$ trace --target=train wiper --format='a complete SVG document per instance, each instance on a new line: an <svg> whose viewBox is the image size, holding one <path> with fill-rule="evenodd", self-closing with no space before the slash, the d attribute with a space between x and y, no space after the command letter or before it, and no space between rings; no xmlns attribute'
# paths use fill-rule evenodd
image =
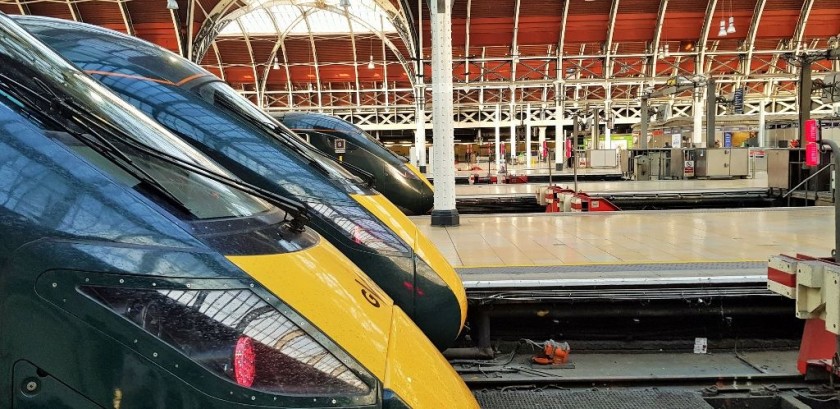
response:
<svg viewBox="0 0 840 409"><path fill-rule="evenodd" d="M16 103L26 109L27 115L45 124L49 123L70 135L83 144L107 159L142 183L153 188L163 197L184 212L190 213L190 209L178 198L123 152L108 141L97 136L83 133L50 115L54 111L52 103L45 113L42 107L25 95L21 94L18 90L23 90L33 96L37 96L44 101L49 102L29 88L10 78L4 74L0 74L0 87L9 97L14 98ZM43 88L46 85L40 84Z"/></svg>
<svg viewBox="0 0 840 409"><path fill-rule="evenodd" d="M310 220L307 207L302 203L295 200L289 199L236 178L229 177L206 168L202 166L148 146L135 138L95 115L83 112L72 101L60 100L64 108L70 111L81 125L95 132L94 128L109 135L134 149L168 164L209 179L247 194L261 198L282 209L293 218L288 221L291 228L297 231L303 231L306 225Z"/></svg>
<svg viewBox="0 0 840 409"><path fill-rule="evenodd" d="M222 175L191 162L180 159L150 147L122 131L96 115L86 112L74 102L63 98L37 77L31 79L51 97L40 94L3 74L0 74L0 86L13 97L28 105L31 110L41 112L39 105L16 90L26 91L29 95L49 104L49 110L73 121L72 124L89 132L89 134L77 131L67 124L57 120L48 114L41 115L44 119L55 124L113 162L128 173L158 190L160 194L187 212L192 213L188 207L140 167L132 162L128 156L113 145L101 132L125 145L161 161L192 173L200 175L224 185L265 200L286 211L293 218L287 222L293 230L302 231L309 220L308 211L302 203L285 198L239 180ZM67 112L56 112L59 108Z"/></svg>

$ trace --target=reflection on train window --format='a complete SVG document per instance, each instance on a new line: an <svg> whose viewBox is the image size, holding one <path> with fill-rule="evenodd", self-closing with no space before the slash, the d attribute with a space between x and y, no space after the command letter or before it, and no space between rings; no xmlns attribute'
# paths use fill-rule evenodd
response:
<svg viewBox="0 0 840 409"><path fill-rule="evenodd" d="M233 120L198 98L190 98L164 84L125 78L107 76L99 79L105 84L120 93L122 97L147 114L151 115L163 125L184 137L215 150L253 172L264 175L281 182L284 188L297 195L321 197L325 200L350 200L343 192L314 175L314 170L301 165L298 160L292 160L287 152L261 138L258 130L245 128L246 124ZM271 164L270 168L265 164Z"/></svg>
<svg viewBox="0 0 840 409"><path fill-rule="evenodd" d="M150 290L84 286L82 292L176 349L207 369L241 386L270 393L316 395L357 395L369 393L370 387L334 355L305 331L256 294L248 290L235 289L223 290Z"/></svg>
<svg viewBox="0 0 840 409"><path fill-rule="evenodd" d="M323 215L326 219L330 220L343 230L347 236L353 239L356 243L364 245L380 252L405 254L411 251L403 242L376 220L372 219L358 206L353 205L349 206L333 203L328 203L311 201L307 205L315 212Z"/></svg>
<svg viewBox="0 0 840 409"><path fill-rule="evenodd" d="M202 176L187 171L155 158L139 152L128 146L119 146L120 150L127 155L132 162L146 172L157 182L186 206L192 216L198 219L207 219L237 217L247 217L270 210L269 205L261 200L257 200ZM127 186L137 188L140 182L137 178L67 133L61 132L46 132L47 135L67 146L74 152Z"/></svg>

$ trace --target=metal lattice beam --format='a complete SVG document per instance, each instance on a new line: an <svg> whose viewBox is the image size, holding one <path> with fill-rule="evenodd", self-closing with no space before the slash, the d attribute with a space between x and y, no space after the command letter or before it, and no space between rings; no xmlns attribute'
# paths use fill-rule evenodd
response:
<svg viewBox="0 0 840 409"><path fill-rule="evenodd" d="M613 0L612 3L609 16L609 23L607 31L606 41L604 53L605 55L605 60L603 70L605 78L609 78L613 76L613 41L615 29L615 25L617 18L620 0Z"/></svg>
<svg viewBox="0 0 840 409"><path fill-rule="evenodd" d="M710 30L714 20L714 13L716 8L717 0L709 0L709 1L705 15L705 19L701 31L696 48L698 51L698 58L695 64L695 73L699 75L705 74L703 70L706 64L707 43L708 41ZM705 68L706 72L708 72L708 68Z"/></svg>
<svg viewBox="0 0 840 409"><path fill-rule="evenodd" d="M136 34L132 21L129 10L126 3L127 0L118 0L117 4L118 4L122 19L126 27L126 33L131 36L135 36Z"/></svg>
<svg viewBox="0 0 840 409"><path fill-rule="evenodd" d="M656 76L657 70L657 63L659 56L659 48L661 37L663 27L668 4L668 0L660 0L657 22L655 27L653 40L651 44L652 50L649 50L653 55L648 65L650 67L648 71L647 76L653 77Z"/></svg>
<svg viewBox="0 0 840 409"><path fill-rule="evenodd" d="M747 76L752 73L752 65L754 53L754 45L760 23L767 1L768 0L757 0L755 6L751 23L746 37L747 53L746 57L744 60L744 65L740 70Z"/></svg>
<svg viewBox="0 0 840 409"><path fill-rule="evenodd" d="M70 0L66 0L66 3L73 19L74 21L78 22L82 22L81 14L78 8L76 3Z"/></svg>
<svg viewBox="0 0 840 409"><path fill-rule="evenodd" d="M795 47L797 53L801 50L802 46L802 42L804 38L805 31L810 14L815 0L804 0L801 8L799 17L794 33L792 40Z"/></svg>

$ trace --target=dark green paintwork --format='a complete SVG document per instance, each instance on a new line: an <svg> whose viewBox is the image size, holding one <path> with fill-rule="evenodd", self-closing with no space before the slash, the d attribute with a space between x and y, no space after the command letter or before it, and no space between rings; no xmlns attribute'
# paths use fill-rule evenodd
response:
<svg viewBox="0 0 840 409"><path fill-rule="evenodd" d="M219 80L214 77L196 79L179 88L173 84L196 74L209 74L203 69L149 43L108 30L68 21L33 17L15 17L16 21L82 69L117 73L161 80L156 82L113 76L94 76L104 85L215 160L243 180L278 194L299 200L309 205L312 218L310 226L328 240L368 275L403 309L438 348L444 349L452 344L460 330L460 306L454 294L432 269L415 266L414 251L384 224L350 197L349 193L366 194L366 190L345 180L330 180L307 165L308 159L293 152L258 127L244 121L223 108L209 104L198 96ZM346 226L356 226L371 231L391 246L393 250L378 250L355 243L348 234ZM290 132L286 137L296 139Z"/></svg>
<svg viewBox="0 0 840 409"><path fill-rule="evenodd" d="M253 281L206 240L196 234L192 224L164 211L155 197L134 191L57 142L14 110L6 98L0 97L0 276L0 389L0 408L52 409L97 407L114 408L117 396L121 408L213 408L379 406L381 387L377 381L320 332ZM92 284L121 287L154 288L228 288L251 289L288 316L338 357L372 388L368 395L352 397L312 396L282 396L253 392L206 370L149 333L80 293L77 287ZM29 64L37 64L41 71L51 69L46 48L34 49L33 39L0 14L0 72L6 74ZM63 77L73 71L66 67L56 73ZM37 383L34 390L24 392L29 381ZM54 88L53 79L44 77L44 83ZM302 237L301 244L312 243L311 238ZM231 233L231 240L242 238Z"/></svg>
<svg viewBox="0 0 840 409"><path fill-rule="evenodd" d="M341 119L322 114L295 112L277 114L275 117L287 126L300 134L307 135L311 144L321 151L337 160L339 155L335 151L335 139L345 139L346 152L340 155L342 160L373 175L376 181L375 188L407 214L412 215L428 214L433 207L434 195L433 190L407 167L407 161L381 145L361 129Z"/></svg>

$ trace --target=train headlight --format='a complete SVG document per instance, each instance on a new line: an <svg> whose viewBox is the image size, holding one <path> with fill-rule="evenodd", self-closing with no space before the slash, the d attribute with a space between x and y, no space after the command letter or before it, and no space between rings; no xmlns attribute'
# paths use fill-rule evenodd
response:
<svg viewBox="0 0 840 409"><path fill-rule="evenodd" d="M368 394L371 389L365 382L328 350L301 328L252 291L244 289L225 290L136 289L90 286L80 287L81 292L135 324L209 370L243 387L270 393L345 396Z"/></svg>

